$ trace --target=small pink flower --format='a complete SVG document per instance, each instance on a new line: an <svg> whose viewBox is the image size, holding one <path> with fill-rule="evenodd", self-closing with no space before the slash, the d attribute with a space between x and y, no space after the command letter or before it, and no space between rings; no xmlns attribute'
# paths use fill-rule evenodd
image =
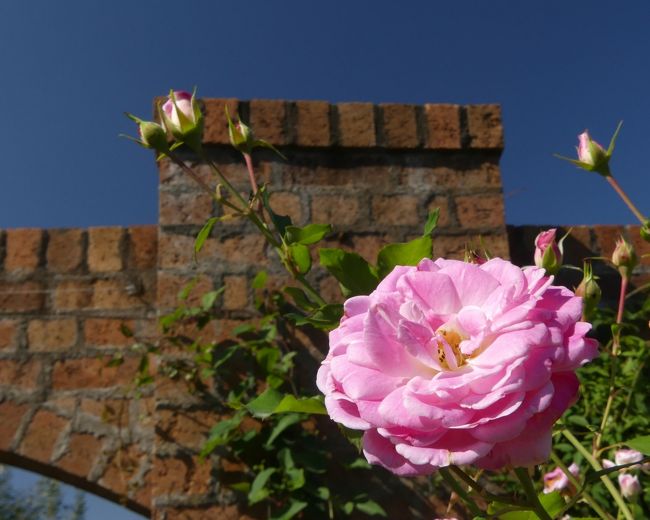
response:
<svg viewBox="0 0 650 520"><path fill-rule="evenodd" d="M643 454L637 450L629 449L621 449L616 451L615 456L615 461L616 465L622 465L641 461L643 458Z"/></svg>
<svg viewBox="0 0 650 520"><path fill-rule="evenodd" d="M592 326L580 321L582 300L564 287L554 286L541 268L521 268L496 257L481 265L452 260L422 260L417 267L397 266L369 296L357 296L345 301L344 315L338 328L329 333L330 351L319 369L317 383L331 418L351 429L363 430L363 448L366 459L400 475L428 474L451 464L473 464L487 469L538 464L546 460L550 452L552 426L577 397L579 383L574 370L597 355L597 343L585 336Z"/></svg>
<svg viewBox="0 0 650 520"><path fill-rule="evenodd" d="M569 480L567 476L561 468L558 467L543 476L544 484L543 492L546 494L556 491L560 491L569 486ZM571 474L577 477L579 473L579 467L574 462L568 468Z"/></svg>
<svg viewBox="0 0 650 520"><path fill-rule="evenodd" d="M639 481L638 476L627 473L619 473L618 480L622 495L627 498L631 498L637 496L641 491L641 486Z"/></svg>
<svg viewBox="0 0 650 520"><path fill-rule="evenodd" d="M592 143L601 150L605 152L601 145L591 139L588 132L586 130L578 136L579 143L577 149L577 154L580 161L589 165L593 166L595 163L594 158L592 154L590 143Z"/></svg>
<svg viewBox="0 0 650 520"><path fill-rule="evenodd" d="M178 128L182 128L182 124L178 112L180 111L189 121L194 121L194 113L192 105L192 95L185 91L174 91L174 97L176 102L175 105L171 97L163 104L162 109L174 126Z"/></svg>
<svg viewBox="0 0 650 520"><path fill-rule="evenodd" d="M540 232L535 239L535 248L534 259L536 267L544 268L548 274L554 274L558 271L562 264L563 255L561 247L556 240L556 229L553 228L546 231Z"/></svg>

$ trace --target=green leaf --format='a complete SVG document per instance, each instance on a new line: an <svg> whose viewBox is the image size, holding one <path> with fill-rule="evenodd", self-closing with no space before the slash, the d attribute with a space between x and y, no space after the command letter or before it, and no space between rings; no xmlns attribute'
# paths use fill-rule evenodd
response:
<svg viewBox="0 0 650 520"><path fill-rule="evenodd" d="M554 491L547 494L541 493L537 496L540 502L544 508L551 518L556 518L561 511L565 508L566 504L564 499L559 491Z"/></svg>
<svg viewBox="0 0 650 520"><path fill-rule="evenodd" d="M288 520L292 518L301 511L308 505L307 502L304 502L292 499L289 505L280 512L278 516L272 516L270 520Z"/></svg>
<svg viewBox="0 0 650 520"><path fill-rule="evenodd" d="M293 299L295 305L300 308L304 310L312 310L317 307L308 297L305 292L301 289L296 287L284 287L283 290L286 293Z"/></svg>
<svg viewBox="0 0 650 520"><path fill-rule="evenodd" d="M269 199L269 194L266 186L262 186L258 192L261 196L262 203L269 214L273 223L280 234L280 235L285 236L286 227L292 224L291 218L289 216L277 214L271 209Z"/></svg>
<svg viewBox="0 0 650 520"><path fill-rule="evenodd" d="M640 235L643 240L647 242L650 242L650 220L648 220L641 226L640 231Z"/></svg>
<svg viewBox="0 0 650 520"><path fill-rule="evenodd" d="M285 240L290 244L296 243L304 245L308 245L316 243L322 239L326 235L331 232L332 228L330 224L310 224L304 227L288 226L286 228Z"/></svg>
<svg viewBox="0 0 650 520"><path fill-rule="evenodd" d="M269 496L270 490L265 487L270 477L276 470L276 468L266 468L256 475L248 495L249 504L253 505Z"/></svg>
<svg viewBox="0 0 650 520"><path fill-rule="evenodd" d="M224 445L228 443L232 437L232 435L238 428L243 418L243 413L239 413L230 418L221 421L211 428L209 435L200 452L200 457L203 458L210 454L216 447Z"/></svg>
<svg viewBox="0 0 650 520"><path fill-rule="evenodd" d="M202 248L205 242L209 236L215 224L219 219L219 217L213 217L208 219L202 228L197 235L194 244L194 258L196 262L196 257Z"/></svg>
<svg viewBox="0 0 650 520"><path fill-rule="evenodd" d="M430 236L424 236L406 243L390 244L381 249L378 255L377 264L380 278L384 278L388 274L398 265L409 266L415 266L424 258L431 258L433 241Z"/></svg>
<svg viewBox="0 0 650 520"><path fill-rule="evenodd" d="M306 316L294 313L287 313L285 317L294 321L297 326L303 326L308 324L321 329L330 330L338 325L343 313L343 306L340 304L327 304L321 307L314 312Z"/></svg>
<svg viewBox="0 0 650 520"><path fill-rule="evenodd" d="M246 408L254 415L261 418L265 418L273 414L275 410L284 397L282 393L274 389L267 389L255 399L247 404Z"/></svg>
<svg viewBox="0 0 650 520"><path fill-rule="evenodd" d="M610 141L610 143L607 150L607 154L609 157L613 153L615 146L616 140L620 131L623 121L620 121Z"/></svg>
<svg viewBox="0 0 650 520"><path fill-rule="evenodd" d="M436 208L436 209L429 213L426 223L425 222L423 237L430 236L437 226L439 218L440 212L440 208Z"/></svg>
<svg viewBox="0 0 650 520"><path fill-rule="evenodd" d="M266 271L262 270L256 274L251 284L252 288L258 290L262 289L265 285L267 281L268 275Z"/></svg>
<svg viewBox="0 0 650 520"><path fill-rule="evenodd" d="M288 248L289 254L292 262L299 274L305 274L309 272L312 263L309 249L306 245L299 244L291 244Z"/></svg>
<svg viewBox="0 0 650 520"><path fill-rule="evenodd" d="M270 448L279 435L281 435L286 429L295 424L301 421L301 416L298 414L287 414L281 418L273 429L268 439L265 444L265 448Z"/></svg>
<svg viewBox="0 0 650 520"><path fill-rule="evenodd" d="M134 336L133 330L129 328L126 324L122 323L120 325L120 330L122 335L128 338L130 338Z"/></svg>
<svg viewBox="0 0 650 520"><path fill-rule="evenodd" d="M203 295L202 300L202 306L203 310L207 311L211 309L214 305L217 299L224 291L226 287L222 287L217 290L208 292Z"/></svg>
<svg viewBox="0 0 650 520"><path fill-rule="evenodd" d="M277 413L298 412L302 413L326 415L327 413L322 397L307 397L297 398L290 394L286 394L273 411L273 413Z"/></svg>
<svg viewBox="0 0 650 520"><path fill-rule="evenodd" d="M355 504L356 509L368 515L373 516L379 516L386 517L387 515L384 509L376 502L370 499L363 502L359 502Z"/></svg>
<svg viewBox="0 0 650 520"><path fill-rule="evenodd" d="M647 456L650 455L650 434L645 436L641 436L625 442L629 447L638 451L642 453Z"/></svg>
<svg viewBox="0 0 650 520"><path fill-rule="evenodd" d="M320 262L340 283L344 289L345 296L350 296L368 294L375 289L379 281L375 268L359 255L355 253L349 253L337 248L323 248L319 250Z"/></svg>

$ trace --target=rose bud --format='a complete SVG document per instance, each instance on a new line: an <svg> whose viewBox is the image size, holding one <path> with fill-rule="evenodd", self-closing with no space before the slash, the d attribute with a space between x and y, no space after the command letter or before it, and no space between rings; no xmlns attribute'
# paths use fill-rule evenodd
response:
<svg viewBox="0 0 650 520"><path fill-rule="evenodd" d="M629 279L630 276L633 270L636 266L638 262L637 256L633 246L623 238L619 237L617 241L615 249L612 255L612 262L618 269L622 276Z"/></svg>
<svg viewBox="0 0 650 520"><path fill-rule="evenodd" d="M138 132L141 139L135 139L128 136L123 136L135 141L144 147L153 149L159 152L165 152L169 150L167 139L167 135L164 128L157 123L149 121L142 120L130 113L124 113L128 117L138 125Z"/></svg>
<svg viewBox="0 0 650 520"><path fill-rule="evenodd" d="M573 159L557 155L557 157L566 160L587 171L593 171L608 178L611 174L609 167L609 161L613 153L616 139L622 125L622 121L618 126L611 140L608 148L606 149L597 142L591 139L590 134L586 130L578 136L579 143L577 149L578 160Z"/></svg>
<svg viewBox="0 0 650 520"><path fill-rule="evenodd" d="M552 471L547 473L543 476L544 484L543 492L546 494L556 491L561 491L569 486L569 480L567 476L561 468L557 467ZM573 476L577 477L579 473L579 467L573 462L568 468L569 471Z"/></svg>
<svg viewBox="0 0 650 520"><path fill-rule="evenodd" d="M171 91L167 101L161 106L160 115L166 129L178 140L186 143L192 148L196 150L200 147L203 128L203 116L194 94L190 94L184 91Z"/></svg>
<svg viewBox="0 0 650 520"><path fill-rule="evenodd" d="M593 274L591 263L585 262L583 270L583 279L575 291L575 295L582 297L583 301L583 315L585 319L593 313L599 304L602 294L601 289L596 281L596 277Z"/></svg>
<svg viewBox="0 0 650 520"><path fill-rule="evenodd" d="M563 254L561 242L558 244L556 241L556 229L553 228L538 234L535 240L535 250L534 257L535 265L546 270L547 274L552 275L556 274L562 265Z"/></svg>
<svg viewBox="0 0 650 520"><path fill-rule="evenodd" d="M242 153L250 154L252 151L256 143L253 134L252 129L240 120L236 123L233 122L230 116L227 106L225 107L228 124L229 139L231 144L234 148Z"/></svg>
<svg viewBox="0 0 650 520"><path fill-rule="evenodd" d="M643 454L637 450L629 449L621 449L616 451L615 456L615 461L616 465L622 465L641 461L643 458Z"/></svg>
<svg viewBox="0 0 650 520"><path fill-rule="evenodd" d="M638 495L641 491L641 486L639 481L638 476L627 473L622 473L618 475L618 480L622 495L626 498L632 498Z"/></svg>

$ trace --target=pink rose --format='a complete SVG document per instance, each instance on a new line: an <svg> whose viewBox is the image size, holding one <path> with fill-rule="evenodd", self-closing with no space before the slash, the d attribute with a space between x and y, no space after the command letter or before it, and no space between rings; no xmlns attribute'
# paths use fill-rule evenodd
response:
<svg viewBox="0 0 650 520"><path fill-rule="evenodd" d="M641 491L641 486L639 481L638 476L627 473L620 473L618 476L618 480L622 495L627 498L631 498L637 496Z"/></svg>
<svg viewBox="0 0 650 520"><path fill-rule="evenodd" d="M162 108L165 114L176 128L182 128L181 120L179 116L179 111L186 118L192 122L194 119L194 114L192 106L192 95L185 91L174 91L175 104L171 96L167 100L163 105Z"/></svg>
<svg viewBox="0 0 650 520"><path fill-rule="evenodd" d="M544 268L548 274L556 274L562 264L563 255L561 246L556 242L556 229L554 228L539 233L535 240L535 248L534 259L536 267Z"/></svg>
<svg viewBox="0 0 650 520"><path fill-rule="evenodd" d="M346 301L340 326L330 333L330 350L318 373L317 385L324 394L329 417L349 428L362 430L365 458L400 475L427 474L450 464L473 464L486 469L537 464L547 459L550 450L552 425L577 398L578 380L573 370L597 355L597 342L584 336L592 326L580 321L582 300L566 288L552 286L541 268L522 269L498 257L480 265L451 260L422 260L417 267L397 266L369 296L356 296Z"/></svg>
<svg viewBox="0 0 650 520"><path fill-rule="evenodd" d="M558 467L543 476L544 486L543 492L546 494L556 491L560 491L564 489L569 485L569 481L568 477L561 468ZM569 472L576 477L579 475L579 468L577 464L573 463L568 468Z"/></svg>

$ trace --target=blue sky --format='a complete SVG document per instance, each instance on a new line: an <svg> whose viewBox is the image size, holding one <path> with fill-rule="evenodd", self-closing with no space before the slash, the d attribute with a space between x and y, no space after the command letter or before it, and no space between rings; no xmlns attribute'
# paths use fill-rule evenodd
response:
<svg viewBox="0 0 650 520"><path fill-rule="evenodd" d="M136 131L123 115L124 110L149 117L152 98L174 88L190 89L196 84L201 96L418 103L501 103L504 117L506 147L501 163L508 224L561 224L634 223L634 219L603 180L552 157L553 153L573 155L577 134L587 128L605 145L620 119L624 124L612 167L621 184L647 213L650 189L646 160L650 142L647 120L650 113L650 3L645 0L621 2L552 0L541 2L466 0L393 2L386 0L307 2L303 0L227 2L211 0L175 1L26 0L0 3L0 57L3 77L0 99L0 227L75 227L155 223L157 219L157 176L152 155L116 135Z"/></svg>

